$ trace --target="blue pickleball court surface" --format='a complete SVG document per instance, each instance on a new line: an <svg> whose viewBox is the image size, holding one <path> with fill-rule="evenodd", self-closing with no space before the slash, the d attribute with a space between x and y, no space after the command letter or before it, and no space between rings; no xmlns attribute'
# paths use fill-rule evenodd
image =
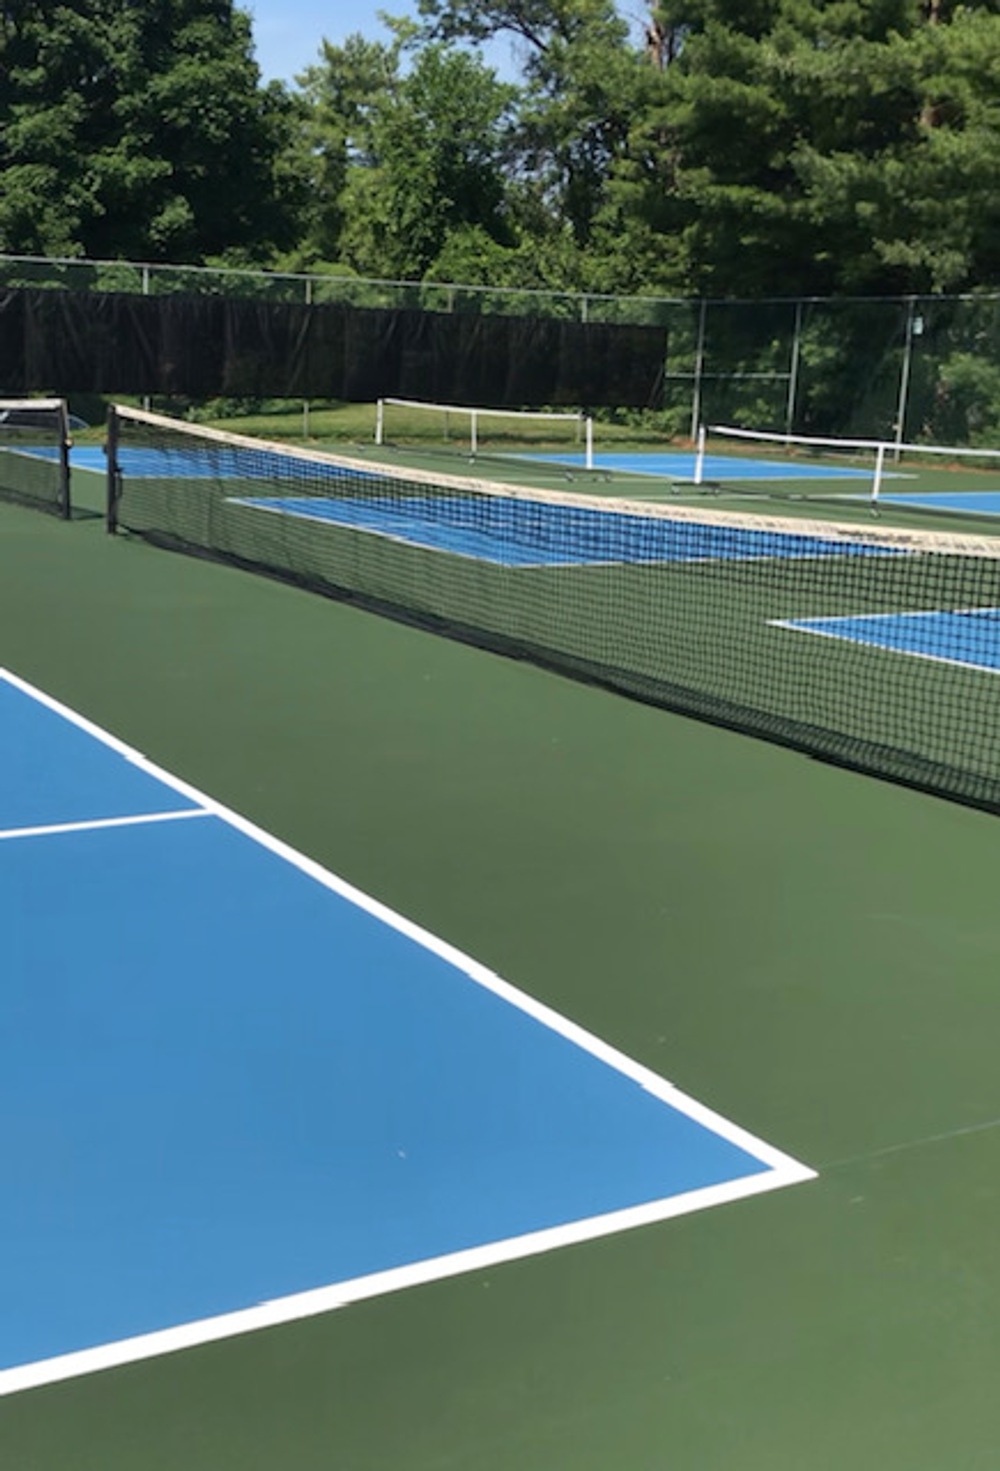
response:
<svg viewBox="0 0 1000 1471"><path fill-rule="evenodd" d="M840 480L871 479L871 469L841 465L778 461L734 455L708 455L704 457L701 467L702 476L706 482L747 481L812 480L836 479ZM647 476L670 481L693 481L697 467L697 456L691 452L615 453L601 452L593 455L594 468L602 471ZM567 453L538 452L511 457L583 469L586 464L585 455L579 452Z"/></svg>
<svg viewBox="0 0 1000 1471"><path fill-rule="evenodd" d="M30 699L11 683L0 677L0 832L145 814L190 809L198 805L80 727L58 719L41 703Z"/></svg>
<svg viewBox="0 0 1000 1471"><path fill-rule="evenodd" d="M176 445L168 447L121 445L118 450L118 464L123 473L133 478L222 479L268 479L278 466L286 476L300 467L303 478L309 478L316 473L309 462L277 456L263 447L251 455L244 450L225 446L201 446L189 449ZM102 474L106 473L107 461L104 447L95 445L73 446L71 453L71 468ZM52 460L58 453L54 448L42 446L31 452ZM334 467L326 467L332 480L338 478Z"/></svg>
<svg viewBox="0 0 1000 1471"><path fill-rule="evenodd" d="M785 620L777 626L861 645L981 670L992 673L1000 672L1000 607L964 610L937 610Z"/></svg>
<svg viewBox="0 0 1000 1471"><path fill-rule="evenodd" d="M959 514L971 514L983 516L1000 516L1000 491L947 492L916 492L908 493L895 491L880 495L880 500L891 505L910 508L930 509Z"/></svg>
<svg viewBox="0 0 1000 1471"><path fill-rule="evenodd" d="M809 1172L273 840L173 780L16 680L0 672L0 916L8 959L0 984L0 1106L8 1123L0 1236L0 1393L259 1325L245 1317L267 1303L267 1322L578 1239L806 1179Z"/></svg>
<svg viewBox="0 0 1000 1471"><path fill-rule="evenodd" d="M707 455L701 470L708 481L766 481L788 479L871 479L871 469L839 465L793 463L738 456ZM218 473L202 449L190 452L175 447L165 450L153 447L122 446L119 450L120 465L127 474L138 476L201 476ZM696 471L696 455L683 452L643 453L595 453L593 467L601 471L640 475L666 480L691 481ZM505 456L512 460L562 465L583 470L586 462L583 453L535 453ZM71 463L75 468L103 472L107 461L101 446L73 446ZM236 477L248 474L246 456L223 448L214 457L228 474ZM38 453L55 454L44 447Z"/></svg>
<svg viewBox="0 0 1000 1471"><path fill-rule="evenodd" d="M386 495L284 496L233 497L231 503L296 520L354 529L416 546L510 567L641 565L864 556L893 556L896 552L858 537L832 538L770 528L688 520L595 507L572 501L554 501L499 495L394 492Z"/></svg>
<svg viewBox="0 0 1000 1471"><path fill-rule="evenodd" d="M297 520L356 530L426 549L514 568L630 565L888 554L854 540L665 518L565 499L409 489L404 480L388 491L378 468L341 467L335 464L222 445L198 449L120 446L119 467L129 478L208 479L237 486L248 481L272 486L281 493L231 494L229 503ZM850 467L789 465L734 457L707 457L703 471L708 480L767 480L794 477L855 479L866 473ZM677 480L692 477L696 462L691 454L607 454L596 457L597 468ZM104 450L85 445L73 451L74 466L104 471ZM520 457L580 466L580 456L541 455Z"/></svg>

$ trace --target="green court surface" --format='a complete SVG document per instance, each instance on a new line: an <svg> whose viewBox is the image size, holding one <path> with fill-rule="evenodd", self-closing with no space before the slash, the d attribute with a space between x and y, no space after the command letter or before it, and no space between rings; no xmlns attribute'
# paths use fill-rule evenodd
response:
<svg viewBox="0 0 1000 1471"><path fill-rule="evenodd" d="M331 1314L0 1400L0 1466L9 1471L711 1471L994 1471L1000 1439L1000 1259L999 820L543 672L245 572L105 535L99 521L63 522L0 505L0 662L759 1136L820 1172L815 1182L347 1307ZM106 894L108 927L121 899ZM46 922L59 924L58 892Z"/></svg>

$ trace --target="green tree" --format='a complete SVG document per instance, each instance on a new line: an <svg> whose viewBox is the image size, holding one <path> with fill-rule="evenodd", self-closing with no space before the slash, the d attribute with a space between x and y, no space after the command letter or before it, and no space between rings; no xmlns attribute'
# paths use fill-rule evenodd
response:
<svg viewBox="0 0 1000 1471"><path fill-rule="evenodd" d="M512 194L522 231L549 242L567 230L576 256L560 251L580 285L587 275L595 222L603 206L608 179L627 142L644 86L644 58L629 41L628 27L611 0L429 0L419 0L425 35L438 40L482 42L503 35L515 42L524 74L512 137L518 157L517 188Z"/></svg>
<svg viewBox="0 0 1000 1471"><path fill-rule="evenodd" d="M303 232L294 255L294 263L303 267L339 259L345 221L345 195L351 168L374 169L377 165L374 137L378 112L390 105L399 83L401 40L396 36L388 43L369 41L359 34L352 34L341 47L324 40L320 49L320 60L299 77L301 121L290 150L289 167L308 182Z"/></svg>
<svg viewBox="0 0 1000 1471"><path fill-rule="evenodd" d="M278 161L294 121L290 102L280 87L262 88L253 55L249 17L226 0L84 0L54 5L10 0L0 10L0 248L10 252L192 261L233 252L259 259L294 238L299 181L280 174Z"/></svg>
<svg viewBox="0 0 1000 1471"><path fill-rule="evenodd" d="M514 90L469 52L438 43L418 47L408 68L402 67L402 51L415 40L411 26L397 21L390 46L351 36L342 48L324 43L322 62L303 77L304 97L312 112L305 139L313 183L308 254L345 263L361 273L397 279L421 279L455 232L466 232L494 243L506 242L509 232L505 214L506 133Z"/></svg>
<svg viewBox="0 0 1000 1471"><path fill-rule="evenodd" d="M609 186L614 216L642 247L660 285L718 295L789 294L795 292L898 292L955 289L996 277L1000 257L996 200L1000 161L995 77L1000 56L1000 20L995 2L968 10L940 0L836 0L753 0L664 0L658 13L659 30L673 38L670 58L650 106L637 116L627 152ZM649 248L657 238L664 244L658 263Z"/></svg>

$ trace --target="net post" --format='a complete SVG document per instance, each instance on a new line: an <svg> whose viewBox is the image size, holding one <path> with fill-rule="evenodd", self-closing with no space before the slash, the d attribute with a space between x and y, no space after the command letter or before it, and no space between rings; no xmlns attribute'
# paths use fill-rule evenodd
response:
<svg viewBox="0 0 1000 1471"><path fill-rule="evenodd" d="M378 398L376 407L375 444L381 446L384 441L384 411L385 403L383 398Z"/></svg>
<svg viewBox="0 0 1000 1471"><path fill-rule="evenodd" d="M706 444L706 426L702 424L698 427L696 441L696 452L693 481L696 486L703 485Z"/></svg>
<svg viewBox="0 0 1000 1471"><path fill-rule="evenodd" d="M108 407L107 432L105 451L107 461L106 478L106 531L113 536L117 530L117 512L120 493L120 474L118 462L119 424L116 406L112 404Z"/></svg>
<svg viewBox="0 0 1000 1471"><path fill-rule="evenodd" d="M470 453L473 458L477 457L478 447L478 416L476 410L472 408L471 415Z"/></svg>
<svg viewBox="0 0 1000 1471"><path fill-rule="evenodd" d="M593 471L594 465L593 418L588 415L585 419L585 468L589 471Z"/></svg>
<svg viewBox="0 0 1000 1471"><path fill-rule="evenodd" d="M59 427L59 468L60 472L59 503L58 507L61 518L68 521L71 517L71 479L70 456L71 440L67 402L63 400L58 411Z"/></svg>
<svg viewBox="0 0 1000 1471"><path fill-rule="evenodd" d="M877 444L875 466L870 501L872 513L877 514L881 487L884 476L884 465L887 446L883 441Z"/></svg>

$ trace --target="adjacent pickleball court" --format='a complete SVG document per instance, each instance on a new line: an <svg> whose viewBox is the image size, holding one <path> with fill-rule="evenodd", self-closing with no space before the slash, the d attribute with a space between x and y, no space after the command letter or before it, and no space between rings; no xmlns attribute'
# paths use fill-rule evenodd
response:
<svg viewBox="0 0 1000 1471"><path fill-rule="evenodd" d="M962 610L932 610L775 621L775 626L881 650L991 673L1000 673L1000 607Z"/></svg>
<svg viewBox="0 0 1000 1471"><path fill-rule="evenodd" d="M181 782L7 672L0 676L0 920L12 938L0 1030L0 1100L9 1121L2 1242L9 1263L0 1328L0 1394L319 1312L365 1297L807 1180L812 1172L691 1099L662 1079ZM52 893L60 893L59 923L50 923Z"/></svg>

